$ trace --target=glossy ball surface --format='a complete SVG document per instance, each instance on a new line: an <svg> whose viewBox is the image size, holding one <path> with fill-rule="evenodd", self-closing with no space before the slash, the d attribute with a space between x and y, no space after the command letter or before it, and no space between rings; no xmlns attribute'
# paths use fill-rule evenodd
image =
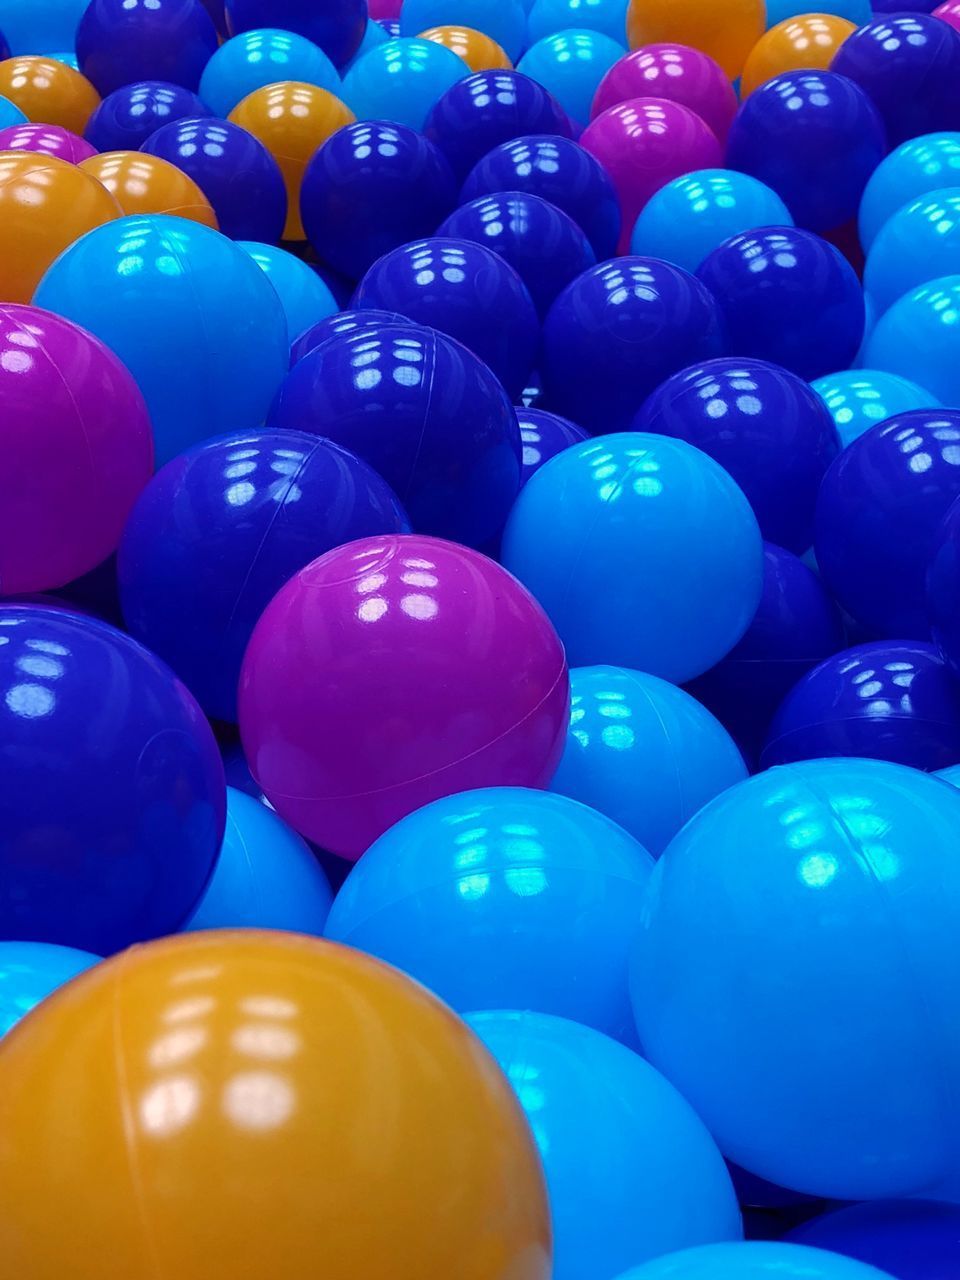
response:
<svg viewBox="0 0 960 1280"><path fill-rule="evenodd" d="M813 389L825 402L832 415L843 447L847 446L871 428L897 415L912 410L939 407L936 398L924 388L907 379L893 374L865 368L856 368L819 378L812 385Z"/></svg>
<svg viewBox="0 0 960 1280"><path fill-rule="evenodd" d="M957 1242L960 1237L960 1207L954 1204L918 1200L914 1201L886 1201L848 1206L815 1218L792 1231L788 1237L793 1242L832 1251L885 1270L897 1280L951 1280L956 1266Z"/></svg>
<svg viewBox="0 0 960 1280"><path fill-rule="evenodd" d="M195 182L173 165L155 156L137 151L97 153L82 162L81 168L97 180L114 196L124 215L149 214L164 214L187 219L218 230L217 218L212 206Z"/></svg>
<svg viewBox="0 0 960 1280"><path fill-rule="evenodd" d="M862 360L865 365L915 380L929 389L940 402L953 409L960 409L960 342L955 323L960 297L960 274L937 279L912 290L897 300L878 321L865 345Z"/></svg>
<svg viewBox="0 0 960 1280"><path fill-rule="evenodd" d="M26 3L22 0L0 0L0 27L13 53L27 54L74 47L77 25L87 6L88 0L46 0L42 3Z"/></svg>
<svg viewBox="0 0 960 1280"><path fill-rule="evenodd" d="M21 150L48 155L76 164L96 154L96 149L82 138L61 126L29 123L9 126L0 129L0 150Z"/></svg>
<svg viewBox="0 0 960 1280"><path fill-rule="evenodd" d="M54 58L38 56L19 56L0 62L0 94L22 111L28 120L39 123L61 126L81 135L98 104L101 98L93 84L78 72Z"/></svg>
<svg viewBox="0 0 960 1280"><path fill-rule="evenodd" d="M137 81L156 80L174 83L192 91L197 91L204 66L219 46L216 27L200 0L91 0L78 26L76 46L81 71L103 96Z"/></svg>
<svg viewBox="0 0 960 1280"><path fill-rule="evenodd" d="M342 94L359 120L386 121L422 131L432 108L449 89L470 73L464 62L452 51L434 41L416 38L397 38L376 46L360 58L345 74Z"/></svg>
<svg viewBox="0 0 960 1280"><path fill-rule="evenodd" d="M201 119L212 114L196 94L180 86L160 81L146 81L123 86L105 97L90 117L83 135L98 151L137 150L159 129L182 119Z"/></svg>
<svg viewBox="0 0 960 1280"><path fill-rule="evenodd" d="M823 1250L777 1242L752 1241L742 1244L718 1244L699 1247L662 1257L624 1274L618 1280L731 1280L735 1276L737 1280L892 1280L889 1276L874 1269Z"/></svg>
<svg viewBox="0 0 960 1280"><path fill-rule="evenodd" d="M324 52L313 42L292 32L275 28L244 31L225 42L211 57L204 68L199 87L199 95L216 116L226 117L241 100L256 90L281 81L294 81L316 85L336 95L340 92L341 80L336 68Z"/></svg>
<svg viewBox="0 0 960 1280"><path fill-rule="evenodd" d="M592 103L603 77L624 55L624 44L593 30L577 27L549 35L531 45L516 66L519 71L535 80L552 93L575 125L581 130L590 119Z"/></svg>
<svg viewBox="0 0 960 1280"><path fill-rule="evenodd" d="M926 194L900 208L882 227L874 240L867 258L864 276L864 288L869 291L881 315L900 298L920 286L942 277L960 273L960 185Z"/></svg>
<svg viewBox="0 0 960 1280"><path fill-rule="evenodd" d="M588 438L587 433L569 421L555 414L532 408L516 408L520 428L522 447L521 488L549 459L573 445L585 442Z"/></svg>
<svg viewBox="0 0 960 1280"><path fill-rule="evenodd" d="M29 123L26 115L22 110L6 97L0 96L0 127L5 128Z"/></svg>
<svg viewBox="0 0 960 1280"><path fill-rule="evenodd" d="M250 255L267 277L280 299L286 319L287 331L291 341L318 322L337 314L337 304L330 290L318 273L304 261L290 252L272 245L240 240L236 245Z"/></svg>
<svg viewBox="0 0 960 1280"><path fill-rule="evenodd" d="M404 0L400 13L400 31L402 36L414 36L429 28L455 21L485 34L497 42L515 63L527 43L525 12L520 0Z"/></svg>
<svg viewBox="0 0 960 1280"><path fill-rule="evenodd" d="M493 39L481 32L466 26L441 25L429 28L417 34L420 38L440 44L457 54L473 72L496 69L511 70L513 65L503 48Z"/></svg>
<svg viewBox="0 0 960 1280"><path fill-rule="evenodd" d="M627 32L631 47L669 41L689 45L706 53L716 60L731 79L739 77L746 57L765 29L765 8L763 0L630 0L627 17Z"/></svg>
<svg viewBox="0 0 960 1280"><path fill-rule="evenodd" d="M771 26L752 49L745 63L741 79L741 94L745 98L766 82L776 77L801 71L828 69L835 52L857 28L857 24L832 14L815 12L793 17Z"/></svg>
<svg viewBox="0 0 960 1280"><path fill-rule="evenodd" d="M933 11L934 16L946 22L956 30L960 31L960 4L955 0L946 0L946 2L936 7Z"/></svg>
<svg viewBox="0 0 960 1280"><path fill-rule="evenodd" d="M364 311L350 310L340 311L321 320L299 335L291 345L291 367L330 338L372 328L381 325L405 325L415 327L413 322L396 313L371 309Z"/></svg>
<svg viewBox="0 0 960 1280"><path fill-rule="evenodd" d="M627 0L535 0L528 6L527 27L528 43L532 44L554 33L575 28L584 28L600 32L624 46L626 39L626 14Z"/></svg>
<svg viewBox="0 0 960 1280"><path fill-rule="evenodd" d="M100 958L88 952L46 943L18 942L0 942L0 1037L4 1036L28 1013L61 986L97 963Z"/></svg>
<svg viewBox="0 0 960 1280"><path fill-rule="evenodd" d="M935 535L926 573L926 591L927 613L931 626L933 640L955 674L960 674L960 507L956 501L950 507Z"/></svg>
<svg viewBox="0 0 960 1280"><path fill-rule="evenodd" d="M858 219L859 235L864 250L868 252L881 228L904 205L930 192L960 185L960 132L944 132L924 135L901 144L886 157L874 171L863 194Z"/></svg>
<svg viewBox="0 0 960 1280"><path fill-rule="evenodd" d="M682 44L660 43L646 45L625 55L603 78L593 101L591 115L595 117L613 106L639 97L654 97L679 103L697 114L710 128L720 143L724 144L738 105L737 95L723 69L705 52Z"/></svg>
<svg viewBox="0 0 960 1280"><path fill-rule="evenodd" d="M367 23L366 5L360 0L324 0L320 5L314 0L224 0L228 30L232 35L271 26L307 39L318 45L337 67L343 67L356 53L362 41Z"/></svg>

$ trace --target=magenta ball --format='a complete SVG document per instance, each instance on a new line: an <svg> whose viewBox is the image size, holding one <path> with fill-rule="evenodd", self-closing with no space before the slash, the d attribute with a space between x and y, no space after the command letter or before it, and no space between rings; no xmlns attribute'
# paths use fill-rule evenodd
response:
<svg viewBox="0 0 960 1280"><path fill-rule="evenodd" d="M545 613L526 590L498 564L465 547L430 537L395 535L362 539L328 552L293 577L267 607L251 638L240 675L239 718L244 750L254 779L280 814L304 836L337 855L354 860L393 823L426 804L453 793L489 786L546 787L558 765L566 735L569 707L569 682L563 648Z"/></svg>
<svg viewBox="0 0 960 1280"><path fill-rule="evenodd" d="M153 471L153 439L146 405L129 371L105 345L68 320L31 306L2 303L0 309L0 585L4 595L41 592L61 587L98 566L116 550L128 513Z"/></svg>
<svg viewBox="0 0 960 1280"><path fill-rule="evenodd" d="M637 217L650 198L667 183L694 170L722 167L722 150L716 136L698 115L683 105L664 99L644 97L621 103L603 112L589 124L580 139L580 145L607 169L617 190L622 212L622 223L619 251L626 254Z"/></svg>
<svg viewBox="0 0 960 1280"><path fill-rule="evenodd" d="M687 107L701 117L723 145L738 107L736 92L722 68L706 53L688 46L670 43L660 43L643 46L625 55L604 76L593 99L592 118L620 103L640 97L654 97L671 101Z"/></svg>
<svg viewBox="0 0 960 1280"><path fill-rule="evenodd" d="M62 126L27 122L0 128L0 150L23 150L52 156L75 165L97 154L97 149L82 138Z"/></svg>

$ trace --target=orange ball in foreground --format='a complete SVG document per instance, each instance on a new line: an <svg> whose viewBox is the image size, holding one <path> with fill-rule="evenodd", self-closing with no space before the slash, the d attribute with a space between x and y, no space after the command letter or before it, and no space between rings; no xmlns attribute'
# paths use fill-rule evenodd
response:
<svg viewBox="0 0 960 1280"><path fill-rule="evenodd" d="M785 20L773 27L762 36L747 58L742 75L741 94L744 98L765 82L781 74L802 70L828 69L836 52L848 37L857 29L854 23L833 15L818 13L810 13Z"/></svg>
<svg viewBox="0 0 960 1280"><path fill-rule="evenodd" d="M0 1045L0 1230L5 1274L20 1280L144 1280L148 1277L213 1280L548 1280L550 1267L548 1208L535 1144L507 1081L472 1031L432 995L397 971L351 949L293 934L189 933L133 949L93 968L33 1011Z"/></svg>
<svg viewBox="0 0 960 1280"><path fill-rule="evenodd" d="M64 63L52 58L40 56L16 56L0 62L0 95L14 103L32 122L62 126L81 136L90 117L100 102L100 97L93 85L80 73Z"/></svg>
<svg viewBox="0 0 960 1280"><path fill-rule="evenodd" d="M112 195L90 175L72 163L38 153L19 151L0 151L0 301L29 303L41 278L56 257L86 232L122 216L122 210Z"/></svg>
<svg viewBox="0 0 960 1280"><path fill-rule="evenodd" d="M170 162L150 154L132 151L118 151L99 154L82 161L80 168L101 182L119 203L124 215L145 214L165 214L189 219L217 230L219 226L215 212L203 192L192 179Z"/></svg>
<svg viewBox="0 0 960 1280"><path fill-rule="evenodd" d="M461 26L446 25L431 28L421 33L419 38L443 45L463 59L473 72L502 69L512 69L513 65L503 48L489 36L472 28Z"/></svg>
<svg viewBox="0 0 960 1280"><path fill-rule="evenodd" d="M261 141L277 162L283 175L288 195L288 214L283 236L285 240L306 240L299 212L300 190L306 166L319 147L337 130L356 119L343 102L325 89L301 82L287 81L265 86L246 96L228 116L230 121L246 129Z"/></svg>
<svg viewBox="0 0 960 1280"><path fill-rule="evenodd" d="M750 51L763 34L766 24L765 0L630 0L627 15L627 34L631 48L652 43L678 43L694 47L713 57L733 80L739 76Z"/></svg>

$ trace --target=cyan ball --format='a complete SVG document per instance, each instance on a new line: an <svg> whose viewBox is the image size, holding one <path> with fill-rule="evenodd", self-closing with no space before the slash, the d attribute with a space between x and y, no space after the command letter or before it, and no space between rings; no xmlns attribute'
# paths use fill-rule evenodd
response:
<svg viewBox="0 0 960 1280"><path fill-rule="evenodd" d="M97 963L100 957L85 951L53 944L28 942L0 942L0 1037L5 1035L22 1018L44 999L64 984Z"/></svg>
<svg viewBox="0 0 960 1280"><path fill-rule="evenodd" d="M887 221L878 233L867 256L864 274L864 288L869 291L881 314L910 291L932 280L960 272L960 186L927 193L905 205Z"/></svg>
<svg viewBox="0 0 960 1280"><path fill-rule="evenodd" d="M824 1250L787 1243L759 1241L745 1243L708 1245L664 1256L621 1276L618 1280L774 1280L841 1280L894 1280L891 1276L872 1267Z"/></svg>
<svg viewBox="0 0 960 1280"><path fill-rule="evenodd" d="M856 368L819 378L812 385L814 390L824 401L832 415L843 447L849 445L871 428L898 414L912 410L938 407L939 402L931 393L916 383L894 374L865 368Z"/></svg>
<svg viewBox="0 0 960 1280"><path fill-rule="evenodd" d="M469 74L469 69L458 55L433 41L411 38L398 38L376 45L351 65L344 77L340 96L359 120L381 120L404 125L421 131L434 103L453 85Z"/></svg>
<svg viewBox="0 0 960 1280"><path fill-rule="evenodd" d="M627 38L626 29L627 0L535 0L528 12L527 25L528 44L531 45L549 35L574 28L584 28L601 32L621 45L625 50Z"/></svg>
<svg viewBox="0 0 960 1280"><path fill-rule="evenodd" d="M0 97L0 128L5 128L16 125L27 123L27 117L15 104L5 97Z"/></svg>
<svg viewBox="0 0 960 1280"><path fill-rule="evenodd" d="M589 123L592 103L600 82L613 65L626 55L624 40L618 41L598 31L581 27L579 23L574 28L547 35L533 43L517 64L517 70L535 80L552 93L574 123L582 129Z"/></svg>
<svg viewBox="0 0 960 1280"><path fill-rule="evenodd" d="M868 252L882 227L901 208L924 195L937 190L960 185L960 132L942 132L923 135L903 143L888 155L874 171L864 191L859 212L859 232L863 249Z"/></svg>
<svg viewBox="0 0 960 1280"><path fill-rule="evenodd" d="M960 273L932 280L903 295L879 319L865 346L863 358L867 366L910 379L928 388L941 404L953 409L960 408Z"/></svg>
<svg viewBox="0 0 960 1280"><path fill-rule="evenodd" d="M504 50L512 62L516 62L525 44L526 22L524 9L518 0L404 0L400 13L400 31L402 36L417 36L435 26L456 24L477 30L495 40Z"/></svg>
<svg viewBox="0 0 960 1280"><path fill-rule="evenodd" d="M216 116L225 118L242 99L259 88L281 81L296 81L320 86L337 96L341 88L341 78L329 57L314 42L292 32L273 28L246 31L233 37L220 46L207 63L200 80L199 95Z"/></svg>
<svg viewBox="0 0 960 1280"><path fill-rule="evenodd" d="M246 252L262 270L278 295L286 318L288 335L292 343L307 330L319 322L336 314L339 309L331 291L318 274L299 257L275 246L253 241L237 241L237 246Z"/></svg>

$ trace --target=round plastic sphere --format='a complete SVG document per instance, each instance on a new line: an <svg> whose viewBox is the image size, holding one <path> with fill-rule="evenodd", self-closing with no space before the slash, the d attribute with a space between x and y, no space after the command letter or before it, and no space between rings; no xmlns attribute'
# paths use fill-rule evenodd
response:
<svg viewBox="0 0 960 1280"><path fill-rule="evenodd" d="M634 421L635 430L683 439L711 456L727 470L750 501L764 537L801 555L812 544L814 511L821 481L841 446L828 409L807 383L783 368L750 359L726 358L692 366L669 379L648 398Z"/></svg>
<svg viewBox="0 0 960 1280"><path fill-rule="evenodd" d="M939 401L950 407L960 409L960 339L956 327L957 308L960 304L960 275L951 275L930 282L911 291L896 301L878 321L865 346L862 360L866 365L913 380L928 388Z"/></svg>
<svg viewBox="0 0 960 1280"><path fill-rule="evenodd" d="M215 25L200 0L91 0L78 26L76 47L81 70L102 96L138 81L165 81L196 92L204 66L219 47Z"/></svg>
<svg viewBox="0 0 960 1280"><path fill-rule="evenodd" d="M374 47L384 43L391 38L383 25L379 21L369 20L366 25L363 39L355 54L340 70L341 77L345 76L350 67Z"/></svg>
<svg viewBox="0 0 960 1280"><path fill-rule="evenodd" d="M119 553L118 572L123 612L130 633L169 663L213 719L236 722L237 687L243 655L257 620L276 593L292 575L326 551L356 538L408 531L406 517L391 489L365 463L332 442L297 431L260 430L207 440L162 468L142 493L128 521Z"/></svg>
<svg viewBox="0 0 960 1280"><path fill-rule="evenodd" d="M516 414L500 384L487 367L460 344L431 329L380 323L374 327L333 336L298 362L287 377L270 412L269 423L274 428L306 430L334 441L364 460L393 487L418 531L481 547L500 531L519 489L521 447Z"/></svg>
<svg viewBox="0 0 960 1280"><path fill-rule="evenodd" d="M694 172L673 180L653 195L639 215L631 235L630 252L660 258L694 273L706 257L722 243L734 235L767 225L793 225L791 213L778 195L762 182L745 174L723 169L709 169Z"/></svg>
<svg viewBox="0 0 960 1280"><path fill-rule="evenodd" d="M860 347L865 325L865 306L861 285L852 267L838 250L817 235L798 228L780 227L761 229L735 236L716 249L701 265L696 275L715 297L726 328L730 352L771 361L810 381L840 368L850 367Z"/></svg>
<svg viewBox="0 0 960 1280"><path fill-rule="evenodd" d="M812 384L814 390L825 402L832 415L843 447L849 445L872 427L895 416L911 410L937 408L939 402L926 389L905 378L875 370L855 368L819 379Z"/></svg>
<svg viewBox="0 0 960 1280"><path fill-rule="evenodd" d="M551 784L551 791L573 798L610 817L642 843L657 858L673 837L708 800L747 777L744 761L734 741L720 723L689 694L662 679L633 670L601 665L571 670L571 720L561 764Z"/></svg>
<svg viewBox="0 0 960 1280"><path fill-rule="evenodd" d="M923 638L929 634L925 594L925 576L942 521L960 492L960 469L956 466L960 443L960 411L928 408L899 414L869 430L842 451L826 475L818 501L816 520L816 552L821 574L843 608L872 635Z"/></svg>
<svg viewBox="0 0 960 1280"><path fill-rule="evenodd" d="M627 33L631 48L658 42L676 42L701 50L716 60L731 80L739 77L748 54L765 31L765 0L630 0L627 13Z"/></svg>
<svg viewBox="0 0 960 1280"><path fill-rule="evenodd" d="M46 55L51 58L64 63L74 70L79 71L79 62L74 52L52 52Z"/></svg>
<svg viewBox="0 0 960 1280"><path fill-rule="evenodd" d="M491 1011L469 1015L467 1022L495 1056L524 1106L540 1151L550 1199L554 1232L554 1280L579 1280L587 1274L612 1278L624 1267L699 1243L742 1238L740 1215L730 1178L718 1149L698 1117L670 1084L635 1052L585 1026L537 1012ZM609 1190L598 1200L592 1192L601 1183ZM640 1195L645 1211L635 1212Z"/></svg>
<svg viewBox="0 0 960 1280"><path fill-rule="evenodd" d="M337 312L319 321L297 337L291 345L291 367L330 338L372 328L379 325L414 325L411 321L396 313L370 309L363 311L350 310Z"/></svg>
<svg viewBox="0 0 960 1280"><path fill-rule="evenodd" d="M428 992L366 957L309 937L242 931L183 934L98 966L51 999L11 1035L0 1060L1 1118L6 1137L0 1168L4 1221L24 1228L10 1244L10 1264L22 1280L36 1280L69 1269L72 1280L95 1280L108 1256L117 1275L176 1274L186 1280L225 1280L243 1275L323 1274L326 1280L382 1275L404 1280L457 1274L459 1280L546 1280L550 1272L549 1211L534 1142L508 1083L473 1034ZM64 1190L56 1231L43 1230L42 1187ZM141 1215L168 1228L147 1236Z"/></svg>
<svg viewBox="0 0 960 1280"><path fill-rule="evenodd" d="M871 177L864 192L859 213L859 233L864 250L868 253L880 229L901 207L931 192L960 185L960 132L944 132L919 137L902 144L882 161Z"/></svg>
<svg viewBox="0 0 960 1280"><path fill-rule="evenodd" d="M91 82L78 72L53 58L37 56L17 56L0 63L0 93L20 110L28 120L38 123L61 126L77 134L82 134L92 114L100 102L99 95ZM3 120L4 124L17 122Z"/></svg>
<svg viewBox="0 0 960 1280"><path fill-rule="evenodd" d="M623 44L599 32L577 27L547 36L531 46L518 63L518 70L532 78L552 93L577 127L583 128L590 119L592 103L602 78L624 55Z"/></svg>
<svg viewBox="0 0 960 1280"><path fill-rule="evenodd" d="M135 151L96 153L81 165L84 171L101 182L117 201L124 215L147 214L165 214L188 219L218 230L216 214L203 192L188 176L171 164L155 156Z"/></svg>
<svg viewBox="0 0 960 1280"><path fill-rule="evenodd" d="M5 129L28 124L27 118L23 111L7 98L0 96L0 127Z"/></svg>
<svg viewBox="0 0 960 1280"><path fill-rule="evenodd" d="M770 27L753 48L745 63L741 79L741 92L744 98L748 96L762 84L774 78L806 70L827 70L838 48L857 28L857 24L828 13L808 13L789 19Z"/></svg>
<svg viewBox="0 0 960 1280"><path fill-rule="evenodd" d="M36 304L68 317L104 341L130 369L146 399L154 429L158 464L163 464L197 441L223 432L259 427L289 364L289 340L282 306L273 286L250 256L218 233L198 223L161 215L124 218L84 237L61 256L44 277L36 293Z"/></svg>
<svg viewBox="0 0 960 1280"><path fill-rule="evenodd" d="M535 307L521 278L505 259L484 245L461 239L437 237L409 243L383 256L365 274L354 296L353 307L397 312L456 339L486 363L512 398L521 392L536 358L540 327Z"/></svg>
<svg viewBox="0 0 960 1280"><path fill-rule="evenodd" d="M367 22L367 8L363 0L325 0L319 5L316 0L224 0L228 30L233 35L253 30L275 28L305 38L318 46L337 68L342 67L354 57L362 42Z"/></svg>
<svg viewBox="0 0 960 1280"><path fill-rule="evenodd" d="M940 5L932 11L934 16L946 22L956 30L960 31L960 4L955 0L946 0L946 3Z"/></svg>
<svg viewBox="0 0 960 1280"><path fill-rule="evenodd" d="M618 191L622 217L620 250L626 252L636 220L648 200L670 181L694 170L718 168L722 165L721 149L716 137L701 118L684 106L664 99L638 98L610 108L595 118L581 135L580 142L607 169Z"/></svg>
<svg viewBox="0 0 960 1280"><path fill-rule="evenodd" d="M698 1247L661 1257L621 1276L618 1280L733 1280L812 1280L893 1280L890 1276L873 1268L835 1255L827 1251L786 1243L762 1241L752 1241L746 1243L720 1244Z"/></svg>
<svg viewBox="0 0 960 1280"><path fill-rule="evenodd" d="M246 130L223 121L200 118L191 118L169 124L153 132L142 146L143 151L170 162L189 176L204 193L214 210L222 233L233 239L275 243L282 235L287 215L287 194L280 168L263 144Z"/></svg>
<svg viewBox="0 0 960 1280"><path fill-rule="evenodd" d="M96 149L82 138L61 126L27 123L0 128L0 150L20 150L52 156L76 165L97 154Z"/></svg>
<svg viewBox="0 0 960 1280"><path fill-rule="evenodd" d="M652 258L619 258L591 269L567 287L552 306L544 327L541 367L549 406L594 434L628 429L647 396L669 376L695 363L722 355L724 339L718 308L713 296L695 278L679 268Z"/></svg>
<svg viewBox="0 0 960 1280"><path fill-rule="evenodd" d="M818 11L848 20L857 27L871 21L874 7L869 0L824 0ZM766 0L768 29L787 19L809 14L810 0ZM899 0L901 6L909 0Z"/></svg>
<svg viewBox="0 0 960 1280"><path fill-rule="evenodd" d="M241 100L258 89L282 81L295 81L319 86L336 95L340 92L340 76L328 56L315 43L289 31L268 28L247 31L230 39L217 50L206 64L199 85L199 95L217 116L226 117Z"/></svg>
<svg viewBox="0 0 960 1280"><path fill-rule="evenodd" d="M517 408L522 446L521 488L536 471L553 457L573 445L585 442L589 438L586 432L560 416L533 408Z"/></svg>
<svg viewBox="0 0 960 1280"><path fill-rule="evenodd" d="M201 0L214 23L219 37L226 38L228 34L226 24L226 19L224 7L224 0Z"/></svg>
<svg viewBox="0 0 960 1280"><path fill-rule="evenodd" d="M715 461L683 441L631 432L598 438L565 451L540 470L522 490L506 527L502 563L529 588L551 616L573 667L607 663L644 671L678 683L705 672L729 652L745 632L760 602L763 568L762 544L756 520L742 491ZM709 594L712 609L705 615L701 603Z"/></svg>
<svg viewBox="0 0 960 1280"><path fill-rule="evenodd" d="M608 818L565 797L513 787L497 787L447 796L404 818L373 844L342 885L328 919L325 936L380 958L416 978L458 1012L515 1007L568 1017L620 1039L633 1040L628 983L628 956L653 862L646 850Z"/></svg>
<svg viewBox="0 0 960 1280"><path fill-rule="evenodd" d="M438 148L421 134L405 125L379 121L362 121L344 127L325 142L307 166L299 199L305 234L321 260L355 281L382 255L410 241L433 233L456 203L456 185L448 163Z"/></svg>
<svg viewBox="0 0 960 1280"><path fill-rule="evenodd" d="M317 273L306 263L292 253L274 246L255 242L239 241L237 246L248 253L267 276L279 296L287 322L287 332L291 339L301 334L316 323L337 313L338 307L330 290Z"/></svg>
<svg viewBox="0 0 960 1280"><path fill-rule="evenodd" d="M0 0L0 27L13 54L34 54L60 48L74 48L77 26L87 6L88 0L26 0Z"/></svg>
<svg viewBox="0 0 960 1280"><path fill-rule="evenodd" d="M498 43L512 61L516 62L527 43L525 10L519 0L404 0L400 13L400 34L405 37L413 37L429 28L453 22L472 28L490 37Z"/></svg>
<svg viewBox="0 0 960 1280"><path fill-rule="evenodd" d="M710 57L698 49L676 44L662 43L639 48L624 56L606 75L599 86L592 105L592 115L596 116L612 107L635 98L650 96L675 102L693 111L708 125L720 143L724 144L738 106L737 95L723 69Z"/></svg>
<svg viewBox="0 0 960 1280"><path fill-rule="evenodd" d="M532 44L552 34L576 28L593 30L599 32L616 41L623 47L626 41L626 14L627 0L535 0L528 6L527 29L527 43Z"/></svg>
<svg viewBox="0 0 960 1280"><path fill-rule="evenodd" d="M100 957L87 952L51 944L26 942L0 942L0 1037L4 1036L28 1013L60 987L97 963Z"/></svg>
<svg viewBox="0 0 960 1280"><path fill-rule="evenodd" d="M356 117L362 120L379 120L405 125L412 129L422 130L433 106L452 86L469 74L469 70L461 58L448 48L431 40L412 38L397 38L376 46L350 67L345 76L342 93Z"/></svg>
<svg viewBox="0 0 960 1280"><path fill-rule="evenodd" d="M814 760L764 772L718 797L686 826L655 867L638 933L632 983L633 1002L645 1055L691 1102L728 1158L771 1182L839 1200L927 1194L957 1168L941 1081L952 1078L957 1044L939 1030L955 1023L959 971L954 939L960 889L956 842L960 795L941 780L884 760ZM828 1080L832 1106L824 1113L824 1085Z"/></svg>
<svg viewBox="0 0 960 1280"><path fill-rule="evenodd" d="M956 1270L957 1246L960 1235L960 1206L916 1199L851 1205L815 1218L790 1232L789 1241L831 1251L883 1269L898 1280L952 1280Z"/></svg>
<svg viewBox="0 0 960 1280"><path fill-rule="evenodd" d="M831 65L833 70L855 81L870 95L884 122L891 147L936 130L960 129L960 102L955 91L960 73L960 34L942 21L924 14L899 13L887 16L879 16L856 31L842 44Z"/></svg>
<svg viewBox="0 0 960 1280"><path fill-rule="evenodd" d="M543 134L571 138L572 126L563 108L545 88L526 76L514 71L488 71L474 74L458 80L434 105L426 121L425 132L441 149L450 163L458 180L463 181L475 165L495 147L530 134Z"/></svg>
<svg viewBox="0 0 960 1280"><path fill-rule="evenodd" d="M874 240L867 258L863 285L871 294L881 313L906 294L918 287L941 277L960 273L960 174L958 185L925 194L905 205L885 222Z"/></svg>
<svg viewBox="0 0 960 1280"><path fill-rule="evenodd" d="M488 35L466 26L440 25L418 33L419 38L440 44L457 54L467 65L472 72L495 69L512 70L512 62L500 45Z"/></svg>
<svg viewBox="0 0 960 1280"><path fill-rule="evenodd" d="M935 643L955 674L960 674L960 506L954 501L935 536L927 570L926 583L928 614Z"/></svg>
<svg viewBox="0 0 960 1280"><path fill-rule="evenodd" d="M125 85L104 98L88 120L84 136L98 151L138 150L156 130L182 119L199 119L212 114L197 96L181 86L154 81Z"/></svg>
<svg viewBox="0 0 960 1280"><path fill-rule="evenodd" d="M466 179L461 192L461 201L469 202L481 196L504 192L525 192L545 200L569 215L586 234L599 262L612 257L616 250L621 224L617 193L607 172L597 160L573 141L556 135L536 135L517 138L495 147L475 165Z"/></svg>

